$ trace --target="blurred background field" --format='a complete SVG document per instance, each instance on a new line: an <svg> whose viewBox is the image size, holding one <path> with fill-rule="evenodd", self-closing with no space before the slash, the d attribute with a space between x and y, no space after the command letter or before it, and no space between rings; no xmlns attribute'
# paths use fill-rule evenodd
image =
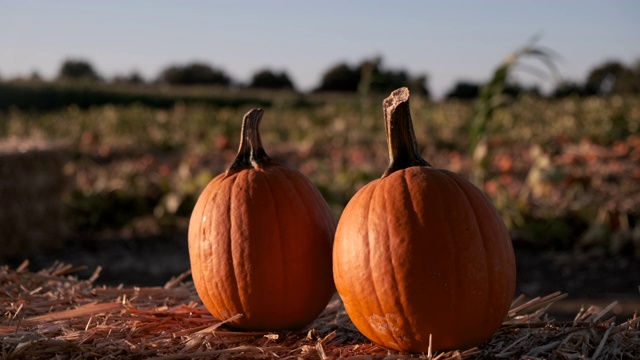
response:
<svg viewBox="0 0 640 360"><path fill-rule="evenodd" d="M109 230L133 234L137 232L152 233L183 227L198 194L212 177L224 171L238 149L240 119L251 106L266 106L267 112L262 127L264 141L272 156L299 170L311 179L321 191L338 217L349 198L362 186L380 175L388 163L381 112L381 94L363 98L356 95L304 95L275 91L246 99L229 97L247 104L236 106L218 106L178 100L172 106L157 108L135 103L124 105L100 105L83 108L72 105L57 110L41 112L12 108L0 115L4 143L32 143L41 147L54 146L65 155L63 171L69 182L66 186L64 200L74 233ZM640 126L640 100L639 96L571 97L558 100L543 99L524 95L510 100L510 106L498 110L488 130L492 135L488 144L491 153L484 181L481 185L491 198L518 239L536 246L562 248L598 246L611 253L640 256L636 235L637 211L640 200L640 138L637 134ZM467 125L473 114L473 101L433 102L415 95L411 100L417 136L424 155L436 166L471 175Z"/></svg>

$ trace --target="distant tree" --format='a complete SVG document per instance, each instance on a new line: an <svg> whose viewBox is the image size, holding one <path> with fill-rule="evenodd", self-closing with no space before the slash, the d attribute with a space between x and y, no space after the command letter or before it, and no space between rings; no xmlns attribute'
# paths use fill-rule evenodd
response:
<svg viewBox="0 0 640 360"><path fill-rule="evenodd" d="M454 88L448 91L445 96L448 99L465 99L463 100L474 99L479 96L480 88L480 84L475 83L466 81L460 81L455 84Z"/></svg>
<svg viewBox="0 0 640 360"><path fill-rule="evenodd" d="M589 95L606 95L619 94L640 93L640 84L634 71L618 61L610 61L598 66L591 70L585 82L585 92Z"/></svg>
<svg viewBox="0 0 640 360"><path fill-rule="evenodd" d="M388 93L400 87L406 86L410 88L414 94L428 95L429 92L426 86L427 77L423 75L416 77L412 77L403 69L398 70L386 69L382 66L382 60L378 57L365 60L355 67L351 67L345 63L341 63L331 68L323 75L321 84L317 90L320 91L343 91L367 93L371 92L376 93Z"/></svg>
<svg viewBox="0 0 640 360"><path fill-rule="evenodd" d="M406 71L402 70L387 70L381 69L380 63L375 63L373 70L372 79L370 86L371 92L382 93L390 92L400 87L408 85L409 77ZM362 72L363 67L368 65L366 61L359 66Z"/></svg>
<svg viewBox="0 0 640 360"><path fill-rule="evenodd" d="M288 76L285 72L276 72L268 69L264 69L259 71L254 74L250 83L248 87L255 88L278 89L294 89L294 85Z"/></svg>
<svg viewBox="0 0 640 360"><path fill-rule="evenodd" d="M568 81L561 83L555 88L551 94L551 98L562 98L570 96L582 96L586 93L583 85L576 83L578 82L572 82Z"/></svg>
<svg viewBox="0 0 640 360"><path fill-rule="evenodd" d="M428 88L428 77L425 75L420 75L409 79L407 84L409 88L413 94L418 94L422 96L428 97L430 96L430 92Z"/></svg>
<svg viewBox="0 0 640 360"><path fill-rule="evenodd" d="M364 95L368 95L373 89L375 85L374 84L380 82L380 70L381 58L377 57L372 59L363 61L355 70L359 73L359 80L357 90L360 94Z"/></svg>
<svg viewBox="0 0 640 360"><path fill-rule="evenodd" d="M518 96L522 93L526 92L526 89L525 89L521 86L519 84L507 83L507 85L506 83L502 92L503 94L508 95L514 98Z"/></svg>
<svg viewBox="0 0 640 360"><path fill-rule="evenodd" d="M637 75L640 75L640 59L636 60L635 64L632 68L633 72Z"/></svg>
<svg viewBox="0 0 640 360"><path fill-rule="evenodd" d="M27 81L35 83L42 82L43 80L42 76L35 70L33 70L26 78Z"/></svg>
<svg viewBox="0 0 640 360"><path fill-rule="evenodd" d="M128 75L118 75L114 77L112 81L115 83L120 84L135 84L137 85L146 83L144 79L140 73L136 71L135 71L133 72L132 72Z"/></svg>
<svg viewBox="0 0 640 360"><path fill-rule="evenodd" d="M358 66L360 73L360 78L359 91L363 91L365 87L367 92L370 91L376 93L388 93L398 88L405 86L409 87L413 94L428 95L428 91L426 85L427 76L421 75L416 77L412 77L403 69L398 70L386 69L382 66L382 59L379 57L365 60Z"/></svg>
<svg viewBox="0 0 640 360"><path fill-rule="evenodd" d="M635 64L631 69L634 74L635 81L638 87L636 91L636 92L640 92L640 59L639 59L637 60L636 60Z"/></svg>
<svg viewBox="0 0 640 360"><path fill-rule="evenodd" d="M322 77L320 86L317 89L317 91L340 91L357 92L361 77L360 69L354 69L345 63L341 63L329 69Z"/></svg>
<svg viewBox="0 0 640 360"><path fill-rule="evenodd" d="M88 61L75 59L68 59L63 62L57 76L58 80L73 81L101 81L101 76L97 73L93 67Z"/></svg>
<svg viewBox="0 0 640 360"><path fill-rule="evenodd" d="M453 88L446 93L445 97L448 99L459 99L466 100L475 99L480 96L480 93L482 89L482 85L477 83L466 81L460 81L455 84ZM535 96L540 96L540 91L538 87L534 86L530 87L526 87L514 82L506 82L500 93L514 98L524 94Z"/></svg>
<svg viewBox="0 0 640 360"><path fill-rule="evenodd" d="M527 87L520 84L516 82L507 82L504 86L503 91L502 89L502 94L510 96L514 98L523 95L528 95L536 97L540 97L540 89L536 86Z"/></svg>
<svg viewBox="0 0 640 360"><path fill-rule="evenodd" d="M209 85L230 85L231 81L230 77L220 69L216 69L206 64L195 62L183 66L177 65L170 66L162 71L158 77L158 82L176 85L194 85L198 84Z"/></svg>

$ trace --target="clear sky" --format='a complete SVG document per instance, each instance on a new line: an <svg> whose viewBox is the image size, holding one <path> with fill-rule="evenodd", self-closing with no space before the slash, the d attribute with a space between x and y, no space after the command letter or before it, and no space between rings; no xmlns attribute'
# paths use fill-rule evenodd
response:
<svg viewBox="0 0 640 360"><path fill-rule="evenodd" d="M147 79L153 79L165 66L193 61L202 61L224 70L235 80L246 81L257 71L265 67L286 71L300 90L308 90L319 84L323 72L339 62L358 63L367 57L382 56L384 67L408 70L412 75L425 74L429 77L428 87L438 97L460 80L483 81L506 55L524 44L536 34L540 35L539 45L551 48L561 55L558 64L562 77L582 81L590 69L608 59L616 59L630 65L640 60L640 0L598 1L593 0L569 1L495 1L404 1L346 1L202 1L128 0L92 1L52 0L48 1L0 0L0 77L28 76L34 70L46 78L53 78L65 58L80 58L88 61L105 77L137 71ZM522 73L520 81L530 81Z"/></svg>

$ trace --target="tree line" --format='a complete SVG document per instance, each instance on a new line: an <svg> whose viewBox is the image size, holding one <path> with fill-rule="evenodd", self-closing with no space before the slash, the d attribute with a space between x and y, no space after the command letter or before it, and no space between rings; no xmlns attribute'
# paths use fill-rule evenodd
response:
<svg viewBox="0 0 640 360"><path fill-rule="evenodd" d="M247 84L239 83L230 77L224 70L202 62L170 65L162 70L155 79L147 81L137 71L126 75L118 75L108 81L97 72L90 62L80 59L68 59L63 61L55 80L67 82L109 82L123 84L209 85L242 87L262 89L283 89L296 90L296 86L286 72L265 68L254 73ZM386 93L402 86L408 86L414 94L429 95L428 78L423 74L415 76L402 69L389 69L384 66L381 57L371 58L354 65L343 62L333 65L322 74L320 84L312 90L316 92L328 91ZM557 85L549 96L559 98L572 95L583 96L625 94L640 94L640 60L633 67L616 60L610 60L594 67L583 82L564 82ZM473 99L479 96L482 84L465 81L457 81L445 95L446 99ZM527 88L511 81L503 90L508 95L527 93L540 96L540 91L535 87ZM36 73L32 78L39 78Z"/></svg>
<svg viewBox="0 0 640 360"><path fill-rule="evenodd" d="M322 77L320 85L316 87L313 91L336 91L355 92L364 90L374 92L388 92L402 86L409 86L416 93L428 95L426 75L412 76L407 72L403 70L386 69L382 64L382 58L374 58L365 60L354 66L344 63L340 63L327 70ZM252 88L273 89L285 89L296 90L296 86L286 72L265 68L254 73L247 84L242 84L234 80L221 69L201 62L193 62L181 65L171 65L162 70L150 83L156 84L179 85L201 85L236 86ZM56 79L60 81L79 81L104 82L105 80L87 60L69 59L63 62L58 72ZM146 82L139 73L134 72L128 75L115 77L110 81L116 83L141 84Z"/></svg>

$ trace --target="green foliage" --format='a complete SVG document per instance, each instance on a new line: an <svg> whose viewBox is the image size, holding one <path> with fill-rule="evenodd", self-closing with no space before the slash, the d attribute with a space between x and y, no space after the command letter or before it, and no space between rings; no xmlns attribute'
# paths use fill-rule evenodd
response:
<svg viewBox="0 0 640 360"><path fill-rule="evenodd" d="M382 65L382 58L374 58L362 61L359 65L352 67L345 63L338 64L326 71L322 77L321 83L316 91L328 91L359 92L365 95L371 93L386 94L400 87L408 86L414 95L428 96L429 92L427 88L427 77L423 75L412 77L406 71L402 70L385 69Z"/></svg>
<svg viewBox="0 0 640 360"><path fill-rule="evenodd" d="M250 83L249 84L250 89L251 88L278 89L288 89L293 90L294 86L292 82L288 76L285 72L277 72L267 69L263 69L254 74Z"/></svg>
<svg viewBox="0 0 640 360"><path fill-rule="evenodd" d="M57 76L58 80L67 81L78 81L95 82L101 80L101 76L97 73L93 67L88 61L82 60L73 59L69 59L64 61L61 67Z"/></svg>
<svg viewBox="0 0 640 360"><path fill-rule="evenodd" d="M165 83L173 85L216 85L227 86L231 84L231 79L224 71L214 68L209 65L202 63L195 62L185 65L173 65L163 70L158 77L157 81L161 83Z"/></svg>
<svg viewBox="0 0 640 360"><path fill-rule="evenodd" d="M640 73L636 74L634 71L618 61L609 61L596 67L590 71L585 83L585 92L589 95L604 95L625 94L640 93Z"/></svg>
<svg viewBox="0 0 640 360"><path fill-rule="evenodd" d="M465 100L476 99L480 93L480 89L481 85L474 83L466 81L458 81L450 91L445 95L446 99L460 99Z"/></svg>
<svg viewBox="0 0 640 360"><path fill-rule="evenodd" d="M157 88L135 87L122 87L115 85L46 83L42 82L0 82L0 111L14 108L32 111L50 111L73 105L84 109L93 106L110 105L124 105L137 103L154 108L171 108L176 102L195 103L201 103L215 106L236 107L250 105L269 107L272 102L270 98L261 96L241 96L237 95L229 96L228 92L216 94L215 91L181 91L185 89L177 89L173 92L161 91Z"/></svg>
<svg viewBox="0 0 640 360"><path fill-rule="evenodd" d="M567 81L562 81L553 91L550 97L557 99L566 97L571 96L581 96L585 95L585 90L582 85L575 82Z"/></svg>
<svg viewBox="0 0 640 360"><path fill-rule="evenodd" d="M316 91L340 91L353 92L357 91L360 80L360 74L358 70L351 68L347 63L342 63L334 66L327 70L323 75L319 86Z"/></svg>
<svg viewBox="0 0 640 360"><path fill-rule="evenodd" d="M144 84L145 80L141 74L135 71L133 72L132 72L127 75L118 75L113 78L112 82L116 84L140 85Z"/></svg>

